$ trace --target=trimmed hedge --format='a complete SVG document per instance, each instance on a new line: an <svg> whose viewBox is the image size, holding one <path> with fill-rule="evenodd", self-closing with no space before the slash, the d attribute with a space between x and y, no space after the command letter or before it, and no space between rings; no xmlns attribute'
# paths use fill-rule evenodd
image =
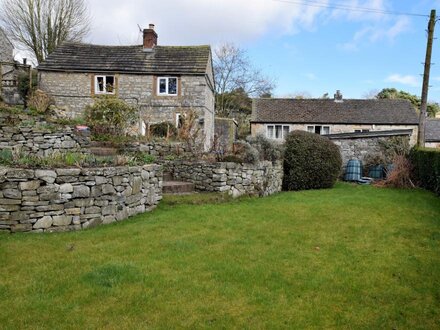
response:
<svg viewBox="0 0 440 330"><path fill-rule="evenodd" d="M410 153L410 159L413 166L413 170L414 178L420 186L428 190L432 191L438 195L440 195L440 150L436 149L426 148L413 148Z"/></svg>
<svg viewBox="0 0 440 330"><path fill-rule="evenodd" d="M334 186L341 172L342 164L341 155L338 147L328 139L319 135L302 131L293 131L286 139L284 157L284 169L283 190L302 190L311 189L330 188Z"/></svg>

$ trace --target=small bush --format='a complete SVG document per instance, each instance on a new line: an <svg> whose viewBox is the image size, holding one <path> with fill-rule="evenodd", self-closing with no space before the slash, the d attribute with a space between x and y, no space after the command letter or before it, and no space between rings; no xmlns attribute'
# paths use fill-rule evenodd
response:
<svg viewBox="0 0 440 330"><path fill-rule="evenodd" d="M153 137L164 138L168 138L172 136L176 136L177 134L177 129L172 123L168 122L160 122L162 123L152 124L150 126L150 132Z"/></svg>
<svg viewBox="0 0 440 330"><path fill-rule="evenodd" d="M413 176L418 185L428 190L432 191L438 195L440 195L440 151L436 149L424 148L415 148L411 150L410 156L410 160L413 166Z"/></svg>
<svg viewBox="0 0 440 330"><path fill-rule="evenodd" d="M39 89L33 91L30 96L27 103L30 108L35 111L39 114L45 114L49 108L53 103L52 99L48 94L43 91Z"/></svg>
<svg viewBox="0 0 440 330"><path fill-rule="evenodd" d="M342 163L340 152L336 145L326 138L319 135L302 131L293 131L286 139L284 158L284 169L283 190L303 190L310 189L329 188L333 187L339 176L341 171Z"/></svg>
<svg viewBox="0 0 440 330"><path fill-rule="evenodd" d="M234 143L234 147L235 151L234 155L242 159L243 162L248 163L254 164L259 162L258 161L260 160L260 156L258 150L250 144L248 142L242 141L238 141Z"/></svg>
<svg viewBox="0 0 440 330"><path fill-rule="evenodd" d="M136 109L132 107L122 100L114 96L106 95L104 96L96 97L94 104L86 107L85 116L87 123L92 129L94 135L108 135L115 136L126 135L126 129L136 122L137 114Z"/></svg>
<svg viewBox="0 0 440 330"><path fill-rule="evenodd" d="M379 186L383 186L397 188L413 188L415 187L411 178L412 165L408 158L403 155L399 155L394 157L393 164L394 164L393 168L387 175L386 179L382 182L378 183Z"/></svg>
<svg viewBox="0 0 440 330"><path fill-rule="evenodd" d="M13 162L13 154L11 150L9 149L4 149L0 150L0 165L11 165Z"/></svg>
<svg viewBox="0 0 440 330"><path fill-rule="evenodd" d="M278 143L274 141L267 139L263 134L259 134L254 137L248 137L247 140L249 143L259 151L260 159L261 160L271 161L274 162L282 159L283 151L283 144Z"/></svg>

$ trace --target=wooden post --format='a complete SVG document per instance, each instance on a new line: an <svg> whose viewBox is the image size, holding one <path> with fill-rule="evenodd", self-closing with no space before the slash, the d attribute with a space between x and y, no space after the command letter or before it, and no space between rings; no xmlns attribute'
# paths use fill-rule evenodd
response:
<svg viewBox="0 0 440 330"><path fill-rule="evenodd" d="M429 79L431 63L432 48L433 42L434 31L436 19L436 10L431 10L430 20L428 26L428 39L427 43L426 56L424 66L424 72L422 89L421 102L420 114L419 123L418 146L423 148L425 145L425 127L426 121L427 105L429 85Z"/></svg>
<svg viewBox="0 0 440 330"><path fill-rule="evenodd" d="M30 93L32 90L32 68L30 64L29 66L29 89Z"/></svg>
<svg viewBox="0 0 440 330"><path fill-rule="evenodd" d="M1 61L0 63L0 97L2 97L3 93L3 69Z"/></svg>

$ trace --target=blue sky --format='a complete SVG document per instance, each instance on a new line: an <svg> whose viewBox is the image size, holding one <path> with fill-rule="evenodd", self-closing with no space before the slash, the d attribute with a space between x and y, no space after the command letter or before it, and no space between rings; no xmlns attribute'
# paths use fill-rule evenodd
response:
<svg viewBox="0 0 440 330"><path fill-rule="evenodd" d="M163 45L187 45L210 44L213 48L225 42L232 42L247 50L250 58L265 74L274 78L276 82L275 96L287 96L305 92L314 98L328 92L331 96L339 88L346 98L362 98L373 90L379 90L385 87L393 87L420 95L426 44L427 17L401 16L329 9L319 5L359 7L396 12L415 13L429 15L431 9L436 9L440 16L440 0L284 0L241 0L86 0L93 18L91 32L86 42L101 44L134 44L142 42L138 26L145 27L150 23L155 23L159 38L159 43ZM437 64L432 67L429 99L440 102L440 38L435 41L432 61ZM440 36L440 21L437 25L437 36Z"/></svg>
<svg viewBox="0 0 440 330"><path fill-rule="evenodd" d="M421 94L422 77L426 46L426 31L428 18L420 17L385 15L372 15L376 17L350 19L344 13L334 18L330 9L319 14L311 28L301 29L289 34L280 34L275 31L269 31L266 36L248 44L250 57L271 76L277 77L277 87L274 93L280 96L306 92L313 97L318 97L327 92L331 95L339 88L347 98L363 98L374 90L379 90L385 87L393 87L407 91L417 95ZM439 5L431 1L388 1L386 8L392 11L429 14L431 9ZM440 40L435 40L432 61L439 64L432 66L430 99L440 102ZM440 32L440 22L436 28ZM290 5L286 5L287 11Z"/></svg>

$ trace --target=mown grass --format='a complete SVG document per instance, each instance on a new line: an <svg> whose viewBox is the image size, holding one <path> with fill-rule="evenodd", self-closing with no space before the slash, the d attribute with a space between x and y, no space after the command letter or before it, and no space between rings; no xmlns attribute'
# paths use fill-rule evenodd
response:
<svg viewBox="0 0 440 330"><path fill-rule="evenodd" d="M396 190L340 184L334 189L328 190L285 193L262 199L247 198L236 201L198 194L196 202L189 197L166 199L155 212L136 217L126 222L74 233L34 235L0 235L0 327L6 329L29 328L66 329L201 328L292 328L438 329L440 325L440 199L425 191Z"/></svg>

